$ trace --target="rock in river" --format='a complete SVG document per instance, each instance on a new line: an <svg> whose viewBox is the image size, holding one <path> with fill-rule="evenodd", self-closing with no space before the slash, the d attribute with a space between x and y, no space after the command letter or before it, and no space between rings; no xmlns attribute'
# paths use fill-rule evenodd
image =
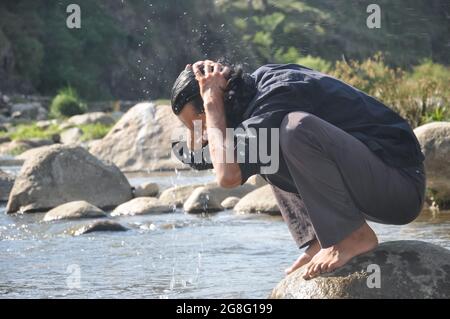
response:
<svg viewBox="0 0 450 319"><path fill-rule="evenodd" d="M378 248L369 253L356 257L343 267L329 274L325 274L308 281L302 279L303 268L299 269L282 280L271 293L270 298L283 299L306 299L327 298L331 299L352 298L374 299L378 298L395 299L450 299L450 251L444 248L429 243L417 241L395 241L382 243Z"/></svg>
<svg viewBox="0 0 450 319"><path fill-rule="evenodd" d="M102 112L89 112L91 113L87 113L70 117L67 122L68 124L76 126L83 125L92 124L96 124L111 125L115 123L115 119L110 115L106 113Z"/></svg>
<svg viewBox="0 0 450 319"><path fill-rule="evenodd" d="M13 186L14 180L13 176L10 175L0 170L0 201L7 201L9 197L10 192Z"/></svg>
<svg viewBox="0 0 450 319"><path fill-rule="evenodd" d="M162 204L167 205L173 207L179 207L183 206L183 204L195 189L199 187L205 185L194 184L196 185L187 185L177 186L171 187L165 190L160 194L159 199Z"/></svg>
<svg viewBox="0 0 450 319"><path fill-rule="evenodd" d="M98 232L110 232L114 231L115 232L126 231L129 229L118 223L113 221L109 221L107 220L105 221L96 221L92 223L82 226L76 229L73 229L68 232L72 234L72 235L77 236L89 233Z"/></svg>
<svg viewBox="0 0 450 319"><path fill-rule="evenodd" d="M233 209L235 206L240 200L240 198L238 197L230 196L232 197L228 197L221 202L221 206L225 209Z"/></svg>
<svg viewBox="0 0 450 319"><path fill-rule="evenodd" d="M157 183L150 182L146 182L137 186L134 191L134 196L137 197L154 197L158 196L159 191L159 187Z"/></svg>
<svg viewBox="0 0 450 319"><path fill-rule="evenodd" d="M251 192L245 196L238 202L234 208L234 211L239 214L256 213L279 214L280 212L276 199L273 193L270 185L266 185L255 190Z"/></svg>
<svg viewBox="0 0 450 319"><path fill-rule="evenodd" d="M90 218L105 217L107 216L105 212L97 207L85 201L73 201L58 206L49 211L44 217L43 221L49 221L63 219L71 219Z"/></svg>
<svg viewBox="0 0 450 319"><path fill-rule="evenodd" d="M421 145L421 149L425 156L425 165L427 177L427 187L435 192L435 199L439 199L440 201L450 203L450 122L434 122L416 128L414 131Z"/></svg>
<svg viewBox="0 0 450 319"><path fill-rule="evenodd" d="M225 198L233 196L234 197L243 197L247 194L255 190L256 186L249 184L245 184L236 188L228 189L220 187L215 183L214 183L201 187L194 190L190 196L186 200L183 206L184 210L189 213L195 213L212 212L222 210L223 208L221 204Z"/></svg>
<svg viewBox="0 0 450 319"><path fill-rule="evenodd" d="M96 158L83 148L75 146L54 145L43 149L25 161L19 174L15 181L7 206L7 213L34 211L39 210L46 210L71 201L84 200L100 208L114 207L132 198L131 186L126 178L114 164L105 163Z"/></svg>
<svg viewBox="0 0 450 319"><path fill-rule="evenodd" d="M122 204L115 208L111 214L111 216L132 215L140 215L157 213L161 213L172 212L173 210L171 206L165 205L160 203L159 199L152 197L137 197L127 202Z"/></svg>

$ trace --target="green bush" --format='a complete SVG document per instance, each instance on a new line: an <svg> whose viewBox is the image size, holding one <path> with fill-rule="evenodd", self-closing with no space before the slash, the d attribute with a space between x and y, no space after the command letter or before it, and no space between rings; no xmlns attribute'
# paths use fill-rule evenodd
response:
<svg viewBox="0 0 450 319"><path fill-rule="evenodd" d="M57 125L52 125L45 129L39 127L34 123L32 124L23 124L19 125L10 133L7 135L13 140L20 140L36 138L45 139L50 139L54 134L58 134L60 131Z"/></svg>
<svg viewBox="0 0 450 319"><path fill-rule="evenodd" d="M60 90L53 100L50 107L51 115L55 117L68 117L86 112L86 107L81 101L76 92L71 88L70 87Z"/></svg>
<svg viewBox="0 0 450 319"><path fill-rule="evenodd" d="M318 57L314 57L310 55L308 55L305 57L299 58L296 63L307 67L324 73L328 73L331 69L333 65L329 62L325 60Z"/></svg>

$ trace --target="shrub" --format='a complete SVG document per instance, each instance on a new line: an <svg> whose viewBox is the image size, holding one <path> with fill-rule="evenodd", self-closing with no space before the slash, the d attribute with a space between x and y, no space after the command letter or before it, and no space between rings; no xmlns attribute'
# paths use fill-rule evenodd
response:
<svg viewBox="0 0 450 319"><path fill-rule="evenodd" d="M103 138L109 132L113 125L105 125L100 123L96 123L94 124L88 124L79 126L79 128L83 131L82 140L82 141L86 141Z"/></svg>
<svg viewBox="0 0 450 319"><path fill-rule="evenodd" d="M296 63L307 67L324 73L328 73L331 69L333 65L329 62L323 59L309 55L305 57L299 58Z"/></svg>
<svg viewBox="0 0 450 319"><path fill-rule="evenodd" d="M84 113L86 110L86 106L81 101L76 92L72 88L68 87L59 91L57 95L54 98L51 104L50 109L52 116L59 117L69 117L75 115Z"/></svg>

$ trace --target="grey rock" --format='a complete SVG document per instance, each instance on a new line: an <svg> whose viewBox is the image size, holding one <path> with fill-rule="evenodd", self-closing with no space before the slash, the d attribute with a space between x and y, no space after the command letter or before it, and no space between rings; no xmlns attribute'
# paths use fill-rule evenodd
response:
<svg viewBox="0 0 450 319"><path fill-rule="evenodd" d="M115 123L115 122L114 118L110 115L106 113L102 112L90 112L92 113L87 113L70 117L67 122L69 124L75 126L90 124L96 124L111 125Z"/></svg>
<svg viewBox="0 0 450 319"><path fill-rule="evenodd" d="M223 209L221 204L224 199L231 196L236 197L243 197L247 194L255 190L257 188L253 185L249 184L245 184L236 188L228 189L220 187L215 183L213 183L202 187L200 187L194 190L190 196L186 200L183 206L184 211L191 213L215 212Z"/></svg>
<svg viewBox="0 0 450 319"><path fill-rule="evenodd" d="M151 214L172 212L173 211L172 207L160 203L158 199L154 197L139 197L131 200L116 207L111 214L111 216L118 216L127 215L131 216L138 215Z"/></svg>
<svg viewBox="0 0 450 319"><path fill-rule="evenodd" d="M9 197L9 195L14 183L14 177L1 170L0 171L0 201L7 201Z"/></svg>
<svg viewBox="0 0 450 319"><path fill-rule="evenodd" d="M105 212L97 207L85 201L74 201L57 206L45 214L43 221L50 221L64 219L71 219L92 218L105 217L107 216Z"/></svg>
<svg viewBox="0 0 450 319"><path fill-rule="evenodd" d="M352 299L356 298L367 299L376 299L380 298L393 299L450 299L450 250L429 243L418 241L395 241L382 243L378 248L369 253L357 257L351 260L347 265L332 272L307 281L302 278L304 266L282 280L273 290L269 298L284 299ZM372 286L377 284L376 277L379 278L379 288ZM379 277L375 271L379 271Z"/></svg>
<svg viewBox="0 0 450 319"><path fill-rule="evenodd" d="M441 201L450 203L450 122L434 122L416 128L414 131L420 143L422 151L425 156L425 166L427 177L427 187L435 193L435 198Z"/></svg>
<svg viewBox="0 0 450 319"><path fill-rule="evenodd" d="M238 197L228 197L221 202L221 206L225 209L233 209L235 206L240 200L240 198Z"/></svg>
<svg viewBox="0 0 450 319"><path fill-rule="evenodd" d="M90 150L95 155L102 159L109 160L125 171L133 171L171 169L186 167L179 162L171 159L171 137L178 131L186 132L182 124L173 113L169 105L162 105L156 106L152 103L140 103L131 108L114 126L106 136Z"/></svg>
<svg viewBox="0 0 450 319"><path fill-rule="evenodd" d="M159 191L159 187L158 184L150 182L146 182L141 184L136 187L135 186L134 195L136 197L154 197L158 196Z"/></svg>
<svg viewBox="0 0 450 319"><path fill-rule="evenodd" d="M235 206L233 210L238 214L261 213L277 215L280 214L280 211L275 197L269 184L255 190L243 197Z"/></svg>
<svg viewBox="0 0 450 319"><path fill-rule="evenodd" d="M162 192L159 197L160 202L165 205L173 207L181 207L194 190L199 187L204 185L195 184L197 185L191 185L175 186L167 189Z"/></svg>
<svg viewBox="0 0 450 319"><path fill-rule="evenodd" d="M70 201L84 200L100 208L107 208L116 206L132 198L131 186L126 178L115 165L103 162L96 158L83 148L73 146L55 145L43 149L26 159L14 184L6 209L7 213L47 210Z"/></svg>
<svg viewBox="0 0 450 319"><path fill-rule="evenodd" d="M119 223L112 221L97 221L92 223L91 223L69 231L72 235L77 236L90 233L97 232L121 232L129 230L128 228L124 226Z"/></svg>
<svg viewBox="0 0 450 319"><path fill-rule="evenodd" d="M74 127L66 130L61 133L61 142L64 144L77 144L81 143L81 138L83 135L83 131L80 129L76 127Z"/></svg>

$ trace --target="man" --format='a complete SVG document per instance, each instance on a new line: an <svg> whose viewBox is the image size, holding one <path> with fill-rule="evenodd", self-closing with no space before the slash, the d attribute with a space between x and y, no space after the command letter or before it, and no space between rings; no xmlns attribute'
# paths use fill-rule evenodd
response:
<svg viewBox="0 0 450 319"><path fill-rule="evenodd" d="M207 135L190 142L191 149L195 152L207 146L219 185L231 188L241 185L252 175L261 174L271 185L283 216L298 246L307 250L286 271L287 275L305 264L304 278L309 279L343 266L352 258L375 248L378 243L376 235L365 220L388 224L402 225L413 221L421 211L424 200L425 185L424 158L415 135L406 121L382 103L360 91L328 75L294 64L283 65L273 64L262 66L249 76L240 70L208 60L187 66L175 82L172 92L172 109L193 133L196 121L201 121L201 128ZM258 156L255 162L237 160L240 154L236 150L233 161L225 160L227 145L238 140L226 134L226 127L257 131L279 129L278 149L271 148L271 152L279 155L278 171L265 175L262 170L268 164L260 159L261 144L270 149L270 145L250 142L251 138L240 138L238 143L244 144L244 157ZM212 167L203 163L196 168Z"/></svg>

